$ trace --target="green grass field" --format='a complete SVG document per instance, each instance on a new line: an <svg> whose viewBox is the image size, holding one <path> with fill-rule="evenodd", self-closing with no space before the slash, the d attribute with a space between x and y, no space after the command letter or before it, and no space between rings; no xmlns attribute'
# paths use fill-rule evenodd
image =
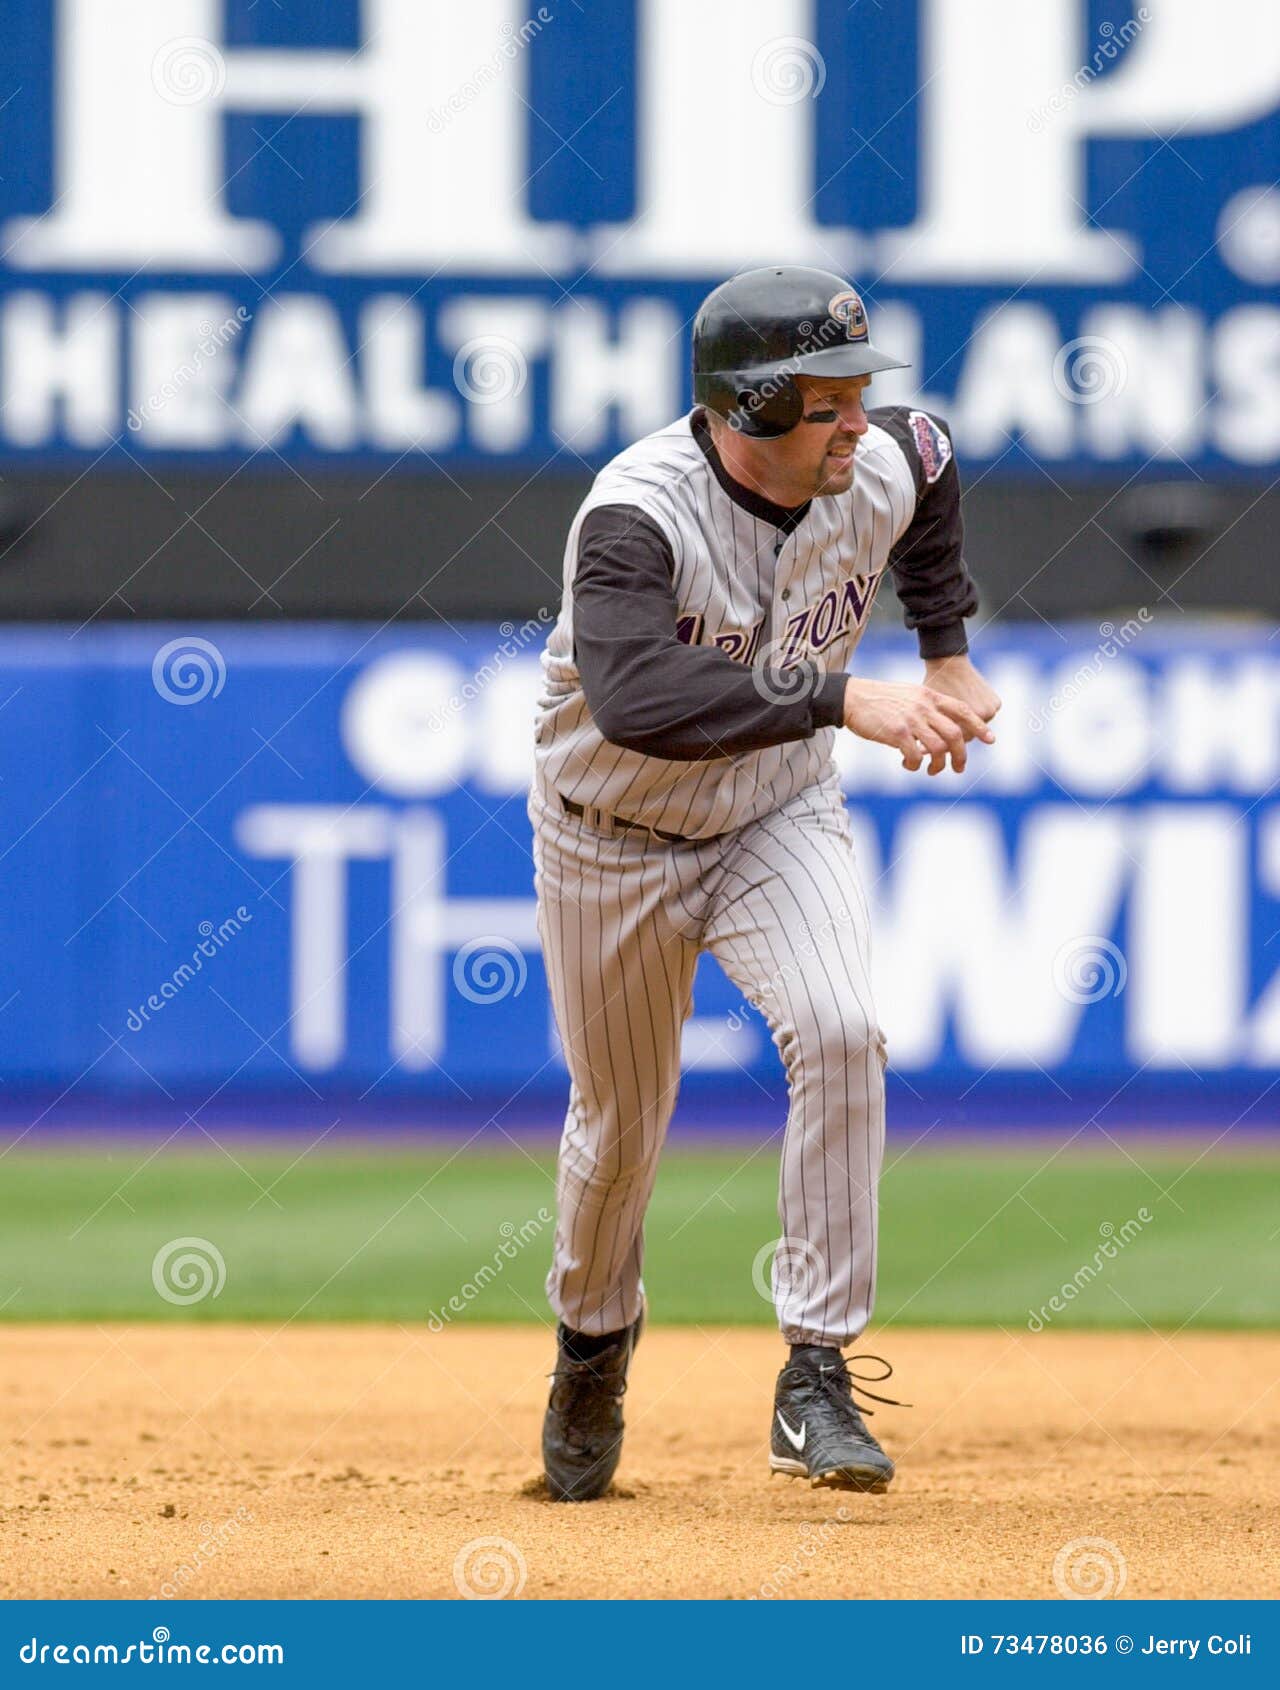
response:
<svg viewBox="0 0 1280 1690"><path fill-rule="evenodd" d="M233 1143L227 1153L125 1148L7 1155L0 1180L0 1320L366 1319L420 1321L459 1298L460 1319L527 1321L544 1316L542 1286L551 1238L552 1153L379 1146L270 1152ZM883 1187L879 1322L1021 1325L1068 1281L1077 1281L1053 1327L1280 1326L1279 1159L1262 1151L1200 1154L1199 1146L1062 1155L1038 1146L1018 1149L895 1150ZM768 1280L763 1250L779 1231L775 1213L776 1145L759 1149L669 1150L649 1214L646 1278L654 1319L692 1323L771 1323L772 1309L752 1279ZM207 1240L226 1263L222 1291L189 1304L166 1302L152 1281L157 1252L181 1237Z"/></svg>

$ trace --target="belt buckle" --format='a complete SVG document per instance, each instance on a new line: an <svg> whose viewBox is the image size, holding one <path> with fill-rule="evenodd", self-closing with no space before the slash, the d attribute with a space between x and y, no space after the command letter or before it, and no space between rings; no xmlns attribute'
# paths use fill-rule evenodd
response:
<svg viewBox="0 0 1280 1690"><path fill-rule="evenodd" d="M624 832L643 832L650 838L673 844L689 842L685 837L607 812L597 806L580 804L559 794L560 802L564 812L582 821L588 827L609 837L615 837Z"/></svg>
<svg viewBox="0 0 1280 1690"><path fill-rule="evenodd" d="M597 806L583 804L560 795L560 803L564 812L580 821L591 830L610 835L615 831L616 820Z"/></svg>

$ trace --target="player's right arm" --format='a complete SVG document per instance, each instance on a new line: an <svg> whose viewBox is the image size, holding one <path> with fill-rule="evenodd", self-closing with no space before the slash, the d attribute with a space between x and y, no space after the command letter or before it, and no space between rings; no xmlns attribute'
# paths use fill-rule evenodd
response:
<svg viewBox="0 0 1280 1690"><path fill-rule="evenodd" d="M678 606L673 584L674 556L659 525L634 505L616 504L593 508L582 520L572 590L574 657L592 719L606 739L624 748L665 759L698 761L730 756L812 736L819 728L840 725L845 714L846 673L826 675L810 662L778 668L752 668L714 647L686 643L677 636Z"/></svg>

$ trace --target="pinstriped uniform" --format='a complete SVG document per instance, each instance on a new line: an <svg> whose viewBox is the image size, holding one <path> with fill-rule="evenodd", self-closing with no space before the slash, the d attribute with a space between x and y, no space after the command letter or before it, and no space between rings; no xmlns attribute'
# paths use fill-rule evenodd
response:
<svg viewBox="0 0 1280 1690"><path fill-rule="evenodd" d="M675 592L684 634L699 644L719 644L738 658L768 652L775 664L806 657L828 671L844 670L861 635L893 545L917 509L914 471L890 433L873 425L857 446L854 484L845 494L815 499L797 529L788 536L736 505L716 479L686 417L630 447L601 472L574 520L566 548L562 609L543 656L544 685L537 731L538 778L544 787L581 803L689 837L713 836L765 814L820 779L831 760L833 730L822 730L811 738L708 763L657 759L610 744L592 721L573 660L573 578L582 523L589 511L615 503L635 505L661 528L673 548Z"/></svg>
<svg viewBox="0 0 1280 1690"><path fill-rule="evenodd" d="M917 510L916 474L897 440L874 425L859 443L850 491L815 500L789 533L741 508L720 485L685 418L630 448L602 471L573 524L566 549L564 606L546 649L531 798L540 937L572 1088L559 1158L557 1235L547 1293L560 1318L575 1330L605 1334L633 1322L641 1305L643 1219L680 1080L680 1031L689 1011L699 952L711 951L732 981L766 1016L786 1071L790 1102L781 1155L779 1216L802 1271L775 1273L775 1301L787 1341L842 1346L862 1332L874 1302L878 1181L884 1141L884 1044L871 999L868 916L832 755L834 729L737 755L685 762L622 748L604 738L591 717L573 659L573 578L583 517L598 506L637 505L671 543L678 634L696 644L716 644L741 661L810 662L829 673L847 669L894 545ZM679 843L657 838L648 827L683 836Z"/></svg>

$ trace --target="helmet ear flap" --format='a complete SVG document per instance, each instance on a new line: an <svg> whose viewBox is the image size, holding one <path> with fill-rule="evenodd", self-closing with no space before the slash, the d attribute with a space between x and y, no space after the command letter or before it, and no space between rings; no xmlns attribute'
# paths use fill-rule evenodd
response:
<svg viewBox="0 0 1280 1690"><path fill-rule="evenodd" d="M741 380L733 382L731 408L724 413L731 428L747 437L763 440L779 438L792 430L802 418L804 407L803 398L794 380L788 375L775 375L763 380Z"/></svg>
<svg viewBox="0 0 1280 1690"><path fill-rule="evenodd" d="M804 403L798 387L790 374L775 373L769 375L743 374L731 372L695 372L693 388L695 401L724 418L735 431L746 437L763 440L779 438L795 427L803 415Z"/></svg>

